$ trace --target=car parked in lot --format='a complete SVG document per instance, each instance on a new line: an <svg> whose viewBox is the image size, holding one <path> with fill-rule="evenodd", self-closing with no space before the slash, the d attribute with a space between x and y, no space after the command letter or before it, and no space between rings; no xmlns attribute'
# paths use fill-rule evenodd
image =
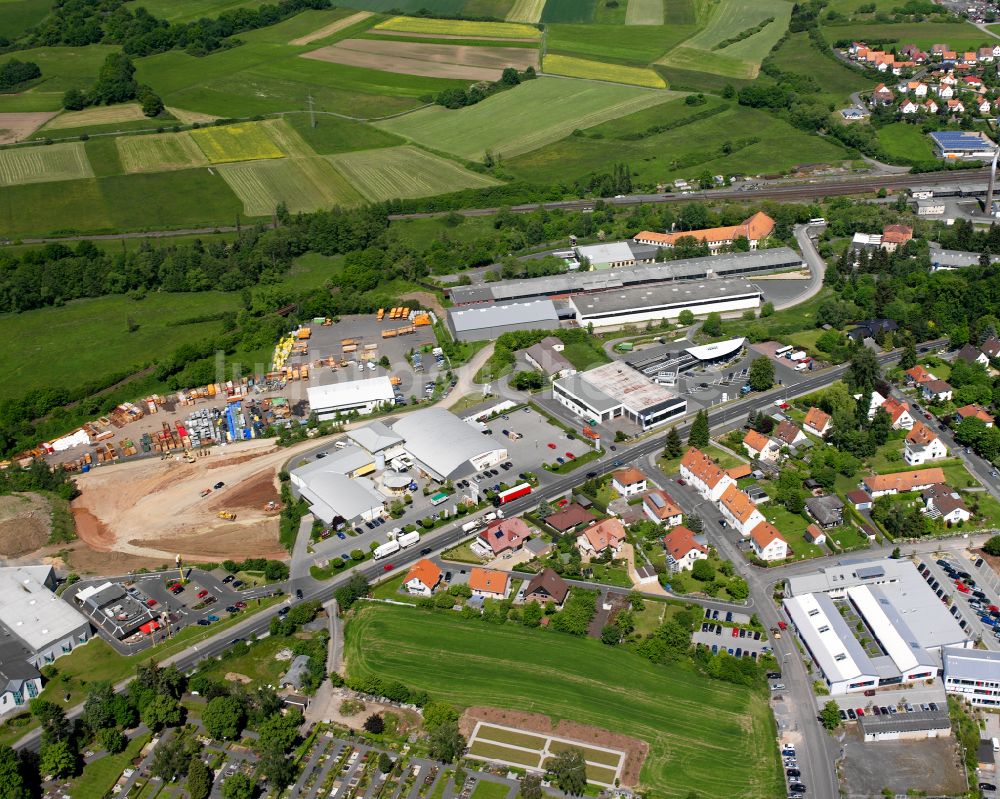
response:
<svg viewBox="0 0 1000 799"><path fill-rule="evenodd" d="M229 605L231 606L227 606L225 610L229 613L237 613L241 610L234 605Z"/></svg>
<svg viewBox="0 0 1000 799"><path fill-rule="evenodd" d="M197 622L198 625L203 626L210 626L211 622L210 622L206 619L199 619Z"/></svg>
<svg viewBox="0 0 1000 799"><path fill-rule="evenodd" d="M234 575L229 574L221 581L225 584L227 584L232 583L235 579Z"/></svg>
<svg viewBox="0 0 1000 799"><path fill-rule="evenodd" d="M217 622L221 619L217 615L211 614L210 615L206 617L209 622Z"/></svg>
<svg viewBox="0 0 1000 799"><path fill-rule="evenodd" d="M205 598L208 594L208 590L204 589L203 589L197 593L197 598L201 599Z"/></svg>
<svg viewBox="0 0 1000 799"><path fill-rule="evenodd" d="M857 719L857 715L854 709L848 709L847 712L849 719L853 721Z"/></svg>

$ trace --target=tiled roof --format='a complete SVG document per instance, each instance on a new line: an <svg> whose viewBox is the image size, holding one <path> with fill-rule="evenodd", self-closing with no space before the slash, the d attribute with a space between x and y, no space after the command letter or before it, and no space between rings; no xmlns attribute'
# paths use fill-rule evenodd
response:
<svg viewBox="0 0 1000 799"><path fill-rule="evenodd" d="M470 589L489 593L502 594L506 593L509 580L509 573L479 568L472 568L470 572L468 583Z"/></svg>
<svg viewBox="0 0 1000 799"><path fill-rule="evenodd" d="M585 536L591 546L596 552L600 552L609 547L616 548L626 537L626 530L620 521L616 518L608 518L583 530L580 535Z"/></svg>
<svg viewBox="0 0 1000 799"><path fill-rule="evenodd" d="M687 231L681 231L663 234L649 231L642 231L633 238L638 241L649 241L657 244L674 245L681 237L691 237L700 242L708 242L713 243L733 240L741 236L753 241L768 237L774 229L774 220L762 212L757 212L739 225Z"/></svg>
<svg viewBox="0 0 1000 799"><path fill-rule="evenodd" d="M513 517L508 519L496 520L479 533L479 538L487 544L495 554L505 551L506 549L519 547L531 534L531 528L519 517Z"/></svg>
<svg viewBox="0 0 1000 799"><path fill-rule="evenodd" d="M739 489L733 484L725 490L719 500L739 523L745 523L757 509L755 505L744 492Z"/></svg>
<svg viewBox="0 0 1000 799"><path fill-rule="evenodd" d="M541 591L547 594L558 604L562 603L569 591L569 586L563 579L550 568L546 568L532 578L525 590L525 596Z"/></svg>
<svg viewBox="0 0 1000 799"><path fill-rule="evenodd" d="M545 522L559 532L564 532L581 524L592 522L595 518L581 506L576 503L571 503L562 508L561 510L545 518Z"/></svg>
<svg viewBox="0 0 1000 799"><path fill-rule="evenodd" d="M726 472L734 480L749 476L753 473L750 464L742 463L738 465L727 469Z"/></svg>
<svg viewBox="0 0 1000 799"><path fill-rule="evenodd" d="M884 491L894 489L899 492L913 491L916 487L946 482L945 476L940 466L927 469L864 477L863 481L869 492Z"/></svg>
<svg viewBox="0 0 1000 799"><path fill-rule="evenodd" d="M417 579L425 586L432 589L439 583L442 575L441 569L431 561L427 559L422 559L415 563L407 574L404 582L408 583L415 578Z"/></svg>
<svg viewBox="0 0 1000 799"><path fill-rule="evenodd" d="M917 421L906 437L908 443L924 446L928 445L938 437L929 427L921 422Z"/></svg>
<svg viewBox="0 0 1000 799"><path fill-rule="evenodd" d="M755 430L751 429L746 434L742 442L747 445L752 449L758 452L764 451L767 447L769 443L769 439L761 433Z"/></svg>
<svg viewBox="0 0 1000 799"><path fill-rule="evenodd" d="M750 533L751 538L758 548L762 550L768 546L774 539L779 539L787 542L778 530L769 522L764 520L754 527Z"/></svg>
<svg viewBox="0 0 1000 799"><path fill-rule="evenodd" d="M979 419L987 423L993 423L996 419L984 409L978 405L970 404L957 409L956 413L964 419L971 416Z"/></svg>
<svg viewBox="0 0 1000 799"><path fill-rule="evenodd" d="M906 371L905 374L918 383L928 382L935 379L934 375L921 365L917 365Z"/></svg>
<svg viewBox="0 0 1000 799"><path fill-rule="evenodd" d="M681 465L685 467L700 480L710 488L714 488L725 475L724 471L709 457L696 448L691 447L682 458Z"/></svg>
<svg viewBox="0 0 1000 799"><path fill-rule="evenodd" d="M831 416L820 409L816 407L811 407L807 413L804 422L806 426L817 430L822 431L831 420Z"/></svg>
<svg viewBox="0 0 1000 799"><path fill-rule="evenodd" d="M633 467L618 470L612 473L612 478L622 486L628 486L647 481L646 476L639 470Z"/></svg>
<svg viewBox="0 0 1000 799"><path fill-rule="evenodd" d="M772 431L772 437L777 439L789 445L793 444L796 438L802 431L792 422L788 420L784 420Z"/></svg>
<svg viewBox="0 0 1000 799"><path fill-rule="evenodd" d="M846 493L846 498L853 504L857 505L872 502L872 498L867 492L862 489L856 489Z"/></svg>
<svg viewBox="0 0 1000 799"><path fill-rule="evenodd" d="M659 489L655 489L648 492L644 498L644 504L658 519L663 520L682 514L682 512L680 508L670 495Z"/></svg>
<svg viewBox="0 0 1000 799"><path fill-rule="evenodd" d="M700 544L695 539L695 534L689 529L683 526L678 526L663 537L663 543L666 550L677 562L684 558L693 548L703 553L707 552L707 548Z"/></svg>

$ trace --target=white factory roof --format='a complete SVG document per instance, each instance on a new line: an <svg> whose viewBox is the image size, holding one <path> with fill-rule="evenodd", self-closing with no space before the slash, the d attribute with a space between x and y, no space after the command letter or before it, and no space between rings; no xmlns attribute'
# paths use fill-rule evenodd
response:
<svg viewBox="0 0 1000 799"><path fill-rule="evenodd" d="M1000 680L1000 652L956 647L946 647L943 651L944 676L948 678L978 681L995 681Z"/></svg>
<svg viewBox="0 0 1000 799"><path fill-rule="evenodd" d="M461 332L511 325L547 322L558 324L558 316L553 302L549 298L510 303L483 305L449 309L448 314L455 332Z"/></svg>
<svg viewBox="0 0 1000 799"><path fill-rule="evenodd" d="M635 257L627 242L614 242L577 247L577 255L581 258L586 258L593 264L628 262L634 261Z"/></svg>
<svg viewBox="0 0 1000 799"><path fill-rule="evenodd" d="M746 340L745 338L741 337L728 340L687 348L686 352L700 360L713 360L733 354L739 351L743 346Z"/></svg>
<svg viewBox="0 0 1000 799"><path fill-rule="evenodd" d="M579 374L580 380L615 402L623 405L637 413L678 399L678 394L653 381L632 367L622 362L614 361Z"/></svg>
<svg viewBox="0 0 1000 799"><path fill-rule="evenodd" d="M900 672L904 672L918 665L918 659L884 610L868 586L856 586L848 590L848 595L884 649ZM913 648L918 646L913 642Z"/></svg>
<svg viewBox="0 0 1000 799"><path fill-rule="evenodd" d="M373 482L365 477L351 478L331 472L322 472L310 476L308 483L301 487L301 494L310 504L312 513L328 524L339 516L347 520L354 519L363 514L383 506L385 498L375 490Z"/></svg>
<svg viewBox="0 0 1000 799"><path fill-rule="evenodd" d="M324 458L318 458L292 471L297 480L308 482L317 474L327 473L345 475L351 474L364 467L374 463L374 456L368 452L356 446L349 446L339 450L333 450Z"/></svg>
<svg viewBox="0 0 1000 799"><path fill-rule="evenodd" d="M496 450L505 448L491 436L482 434L479 430L448 411L440 408L427 408L408 414L393 425L393 431L405 439L405 448L413 458L425 465L435 474L444 478L451 476L464 464L471 459Z"/></svg>
<svg viewBox="0 0 1000 799"><path fill-rule="evenodd" d="M355 406L375 402L390 402L394 396L392 385L388 376L379 376L372 378L342 382L307 388L308 401L312 410L332 409Z"/></svg>
<svg viewBox="0 0 1000 799"><path fill-rule="evenodd" d="M840 682L866 676L878 677L874 665L859 644L829 597L822 594L807 594L785 599L783 604L797 630L830 682Z"/></svg>
<svg viewBox="0 0 1000 799"><path fill-rule="evenodd" d="M73 634L88 623L86 617L46 587L43 582L52 567L0 567L0 622L34 651L39 651L49 645Z"/></svg>
<svg viewBox="0 0 1000 799"><path fill-rule="evenodd" d="M358 445L373 454L389 448L402 442L402 438L381 421L375 421L367 425L350 431L346 435Z"/></svg>

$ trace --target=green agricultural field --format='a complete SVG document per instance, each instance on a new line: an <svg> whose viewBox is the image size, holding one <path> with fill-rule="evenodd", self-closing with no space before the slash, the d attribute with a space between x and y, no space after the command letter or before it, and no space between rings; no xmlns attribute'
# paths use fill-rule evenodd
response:
<svg viewBox="0 0 1000 799"><path fill-rule="evenodd" d="M53 0L4 0L0 5L0 31L6 38L13 39L19 36L29 28L42 20L53 5Z"/></svg>
<svg viewBox="0 0 1000 799"><path fill-rule="evenodd" d="M585 59L559 54L549 54L544 57L543 68L545 73L592 80L596 80L661 89L667 88L666 82L655 70L644 67L629 66Z"/></svg>
<svg viewBox="0 0 1000 799"><path fill-rule="evenodd" d="M628 0L627 11L624 24L633 26L644 25L663 25L664 18L663 0Z"/></svg>
<svg viewBox="0 0 1000 799"><path fill-rule="evenodd" d="M661 796L685 796L692 792L708 799L774 799L784 788L774 743L775 729L765 696L747 689L701 677L682 665L656 666L628 651L602 645L599 641L509 625L497 627L414 609L374 606L364 608L347 624L346 659L351 677L378 674L430 692L432 696L462 706L475 705L522 709L550 715L554 719L570 719L647 740L651 749L640 774L643 787ZM628 681L607 680L596 675L628 674Z"/></svg>
<svg viewBox="0 0 1000 799"><path fill-rule="evenodd" d="M431 12L446 15L453 15L461 12L466 0L341 0L341 4L350 8L373 11L389 11L414 12L425 9Z"/></svg>
<svg viewBox="0 0 1000 799"><path fill-rule="evenodd" d="M798 130L765 111L728 104L723 112L661 133L634 140L614 138L626 134L627 118L592 129L597 136L608 126L622 132L598 138L571 136L530 153L505 160L505 167L517 178L543 184L558 184L594 173L606 172L613 162L627 162L640 181L656 182L679 178L696 179L707 170L711 174L763 174L788 169L798 164L822 162L835 163L850 157L848 152L835 143ZM727 142L733 151L726 155L721 149ZM637 125L640 131L649 125Z"/></svg>
<svg viewBox="0 0 1000 799"><path fill-rule="evenodd" d="M37 111L55 111L61 109L63 93L70 88L86 89L96 80L99 68L108 53L118 51L118 47L102 45L90 45L86 47L47 47L18 51L17 56L20 60L36 62L42 71L42 78L31 86L27 92L0 95L0 112Z"/></svg>
<svg viewBox="0 0 1000 799"><path fill-rule="evenodd" d="M147 10L153 16L173 22L187 22L205 18L215 18L225 12L241 8L251 7L255 8L261 5L260 0L141 0L141 6Z"/></svg>
<svg viewBox="0 0 1000 799"><path fill-rule="evenodd" d="M806 32L790 34L781 46L771 57L776 65L783 70L810 76L820 85L823 98L838 104L846 102L850 94L856 91L869 90L872 86L872 80L867 78L833 59L824 57L811 42Z"/></svg>
<svg viewBox="0 0 1000 799"><path fill-rule="evenodd" d="M620 63L647 66L696 32L698 28L693 24L671 24L660 26L635 26L594 24L585 26L552 24L547 26L546 52Z"/></svg>
<svg viewBox="0 0 1000 799"><path fill-rule="evenodd" d="M255 123L251 122L191 131L190 136L211 163L222 163L277 158L282 158L285 154L270 135L270 128L263 123Z"/></svg>
<svg viewBox="0 0 1000 799"><path fill-rule="evenodd" d="M83 143L78 142L42 146L24 147L13 149L0 150L0 186L10 186L34 183L79 179L93 176L93 172L88 161Z"/></svg>
<svg viewBox="0 0 1000 799"><path fill-rule="evenodd" d="M95 380L106 374L167 356L182 344L195 342L222 331L218 321L176 325L178 321L240 308L239 293L212 292L176 294L155 292L138 301L119 295L101 298L72 301L61 307L28 311L20 314L0 315L0 331L8 341L17 342L17 346L4 347L0 355L0 365L11 378L0 385L0 398L16 397L36 388L67 387ZM127 333L128 316L139 322L138 331ZM87 347L66 346L70 341L87 341Z"/></svg>
<svg viewBox="0 0 1000 799"><path fill-rule="evenodd" d="M694 25L698 22L697 10L695 4L695 0L663 0L665 8L664 10L665 22L671 25Z"/></svg>
<svg viewBox="0 0 1000 799"><path fill-rule="evenodd" d="M188 132L180 132L135 136L124 136L114 138L123 170L128 173L139 172L156 172L207 165L207 158Z"/></svg>
<svg viewBox="0 0 1000 799"><path fill-rule="evenodd" d="M593 21L596 0L547 0L540 20L545 23L587 23Z"/></svg>
<svg viewBox="0 0 1000 799"><path fill-rule="evenodd" d="M410 146L391 148L329 156L330 161L367 200L374 202L437 195L469 188L481 188L500 184L495 179L466 169L455 163Z"/></svg>
<svg viewBox="0 0 1000 799"><path fill-rule="evenodd" d="M66 232L111 232L111 221L96 179L89 179L52 183L36 183L7 187L0 191L0 237L8 238Z"/></svg>
<svg viewBox="0 0 1000 799"><path fill-rule="evenodd" d="M878 131L879 144L886 153L894 158L921 161L932 161L936 159L931 139L918 126L899 122L882 127Z"/></svg>
<svg viewBox="0 0 1000 799"><path fill-rule="evenodd" d="M233 224L242 210L242 205L222 178L205 167L156 173L145 173L105 177L97 181L111 221L114 230L139 230L194 227ZM48 184L54 189L64 184Z"/></svg>
<svg viewBox="0 0 1000 799"><path fill-rule="evenodd" d="M442 36L465 37L483 37L501 39L540 39L541 32L532 25L509 23L482 22L459 20L431 19L422 17L396 16L375 25L375 29L382 30Z"/></svg>
<svg viewBox="0 0 1000 799"><path fill-rule="evenodd" d="M517 22L536 23L540 21L546 3L545 0L515 0L512 6L505 17L506 21Z"/></svg>
<svg viewBox="0 0 1000 799"><path fill-rule="evenodd" d="M250 216L267 216L273 214L279 203L284 203L291 212L312 211L337 205L352 205L360 203L361 197L339 173L323 157L315 157L232 163L218 167L219 173L243 203L245 213Z"/></svg>
<svg viewBox="0 0 1000 799"><path fill-rule="evenodd" d="M283 119L294 128L316 153L324 155L396 146L404 143L402 139L368 124L340 118L330 115L317 115L315 128L311 125L309 114L288 114Z"/></svg>
<svg viewBox="0 0 1000 799"><path fill-rule="evenodd" d="M760 63L787 30L792 4L781 0L761 0L751 3L746 0L718 0L706 27L671 51L658 62L666 66L682 69L700 71L739 78L755 78L759 71ZM774 18L763 30L735 43L719 48L722 43L752 29L769 18Z"/></svg>
<svg viewBox="0 0 1000 799"><path fill-rule="evenodd" d="M488 149L507 158L533 150L561 139L576 129L582 129L667 101L675 96L669 92L640 89L608 84L540 78L489 98L473 106L452 112L439 106L418 111L402 117L378 123L379 127L435 149L445 151L470 160L479 160Z"/></svg>
<svg viewBox="0 0 1000 799"><path fill-rule="evenodd" d="M923 49L929 49L933 43L946 43L957 50L973 50L988 43L992 45L996 39L967 22L949 23L921 22L896 24L858 23L841 26L822 27L821 31L825 39L831 43L841 40L880 41L893 42L898 47L912 43ZM877 82L877 73L873 71L873 82Z"/></svg>

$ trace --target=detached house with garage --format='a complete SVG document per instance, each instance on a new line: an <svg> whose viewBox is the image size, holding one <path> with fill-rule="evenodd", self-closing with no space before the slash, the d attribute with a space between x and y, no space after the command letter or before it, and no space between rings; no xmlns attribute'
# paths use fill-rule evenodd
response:
<svg viewBox="0 0 1000 799"><path fill-rule="evenodd" d="M958 493L946 485L934 485L922 493L922 498L925 504L924 513L930 518L940 518L949 526L968 521L971 517L971 513Z"/></svg>
<svg viewBox="0 0 1000 799"><path fill-rule="evenodd" d="M934 485L947 483L943 470L939 466L925 469L864 477L860 485L872 498L914 491L923 491Z"/></svg>
<svg viewBox="0 0 1000 799"><path fill-rule="evenodd" d="M507 598L510 584L510 575L505 572L472 567L469 577L468 584L473 596L488 599L502 600Z"/></svg>
<svg viewBox="0 0 1000 799"><path fill-rule="evenodd" d="M743 440L743 446L746 453L751 459L769 462L773 462L777 460L780 454L779 446L773 442L766 436L759 432L751 429L746 434Z"/></svg>
<svg viewBox="0 0 1000 799"><path fill-rule="evenodd" d="M940 380L933 380L929 382L921 384L921 392L926 400L943 402L950 401L953 395L953 389L946 381Z"/></svg>
<svg viewBox="0 0 1000 799"><path fill-rule="evenodd" d="M891 397L882 403L882 408L886 411L891 420L893 430L908 430L912 428L914 420L908 409L906 404L901 401Z"/></svg>
<svg viewBox="0 0 1000 799"><path fill-rule="evenodd" d="M764 516L746 494L735 486L731 484L725 491L718 502L718 506L723 518L745 538L755 526L764 520Z"/></svg>
<svg viewBox="0 0 1000 799"><path fill-rule="evenodd" d="M491 523L479 533L476 542L476 546L487 554L495 557L520 550L532 534L531 528L519 517L512 517L508 519L497 520Z"/></svg>
<svg viewBox="0 0 1000 799"><path fill-rule="evenodd" d="M830 429L832 424L831 416L820 409L816 407L811 407L807 413L805 418L803 427L806 432L821 437L825 436Z"/></svg>
<svg viewBox="0 0 1000 799"><path fill-rule="evenodd" d="M626 531L620 520L612 517L601 521L584 529L577 537L577 546L583 556L596 557L608 550L614 556L619 556L622 545L626 539Z"/></svg>
<svg viewBox="0 0 1000 799"><path fill-rule="evenodd" d="M680 473L683 479L692 485L705 500L716 502L729 486L735 486L735 480L722 469L709 457L696 448L691 447L684 455L680 463Z"/></svg>
<svg viewBox="0 0 1000 799"><path fill-rule="evenodd" d="M546 568L532 578L525 589L524 604L535 601L544 606L551 601L559 608L563 605L570 591L568 584L552 569Z"/></svg>
<svg viewBox="0 0 1000 799"><path fill-rule="evenodd" d="M698 559L708 559L708 549L704 537L696 535L686 527L678 526L662 538L666 554L667 566L671 573L690 570Z"/></svg>
<svg viewBox="0 0 1000 799"><path fill-rule="evenodd" d="M832 494L818 497L812 497L806 500L805 505L807 513L824 529L835 527L843 523L844 504L837 496Z"/></svg>
<svg viewBox="0 0 1000 799"><path fill-rule="evenodd" d="M772 432L772 439L779 443L783 447L791 447L808 439L800 428L792 422L788 420L783 420Z"/></svg>
<svg viewBox="0 0 1000 799"><path fill-rule="evenodd" d="M918 421L913 426L906 438L904 446L904 458L907 464L913 466L918 466L930 461L939 460L947 457L948 449L939 436L923 423Z"/></svg>
<svg viewBox="0 0 1000 799"><path fill-rule="evenodd" d="M978 363L986 367L989 362L989 357L979 348L971 344L967 344L957 351L955 358L970 364L974 363Z"/></svg>
<svg viewBox="0 0 1000 799"><path fill-rule="evenodd" d="M956 422L959 423L966 418L973 417L978 419L984 423L986 427L993 427L995 418L979 405L970 404L956 410Z"/></svg>

